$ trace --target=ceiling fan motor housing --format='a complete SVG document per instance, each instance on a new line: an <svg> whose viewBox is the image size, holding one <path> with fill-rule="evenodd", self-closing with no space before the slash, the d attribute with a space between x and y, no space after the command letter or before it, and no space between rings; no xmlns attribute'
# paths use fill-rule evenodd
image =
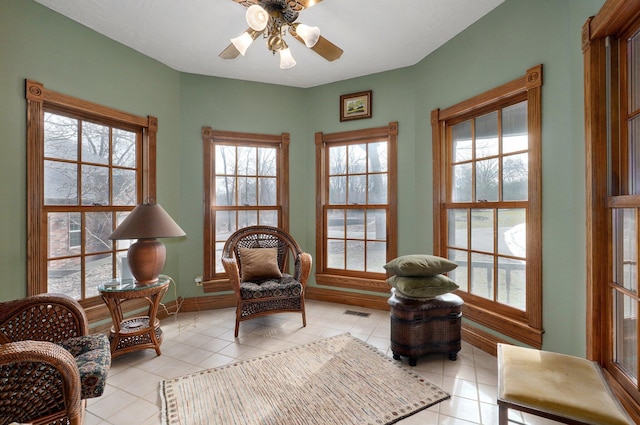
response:
<svg viewBox="0 0 640 425"><path fill-rule="evenodd" d="M273 17L276 19L280 19L285 22L290 24L294 22L298 17L299 13L291 9L288 5L286 0L260 0L259 4Z"/></svg>

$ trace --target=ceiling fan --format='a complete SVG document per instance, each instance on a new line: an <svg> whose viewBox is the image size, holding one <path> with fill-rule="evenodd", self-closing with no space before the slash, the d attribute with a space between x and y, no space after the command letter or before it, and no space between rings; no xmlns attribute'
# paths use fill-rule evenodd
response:
<svg viewBox="0 0 640 425"><path fill-rule="evenodd" d="M299 12L318 3L323 0L232 0L248 8L246 16L249 27L243 34L238 37L231 39L231 44L218 55L224 59L233 59L240 55L244 55L251 43L261 35L267 40L267 47L273 54L280 53L280 68L285 69L293 67L296 63L284 38L287 32L299 41L327 60L333 61L341 57L343 50L322 36L318 27L312 27L296 22Z"/></svg>

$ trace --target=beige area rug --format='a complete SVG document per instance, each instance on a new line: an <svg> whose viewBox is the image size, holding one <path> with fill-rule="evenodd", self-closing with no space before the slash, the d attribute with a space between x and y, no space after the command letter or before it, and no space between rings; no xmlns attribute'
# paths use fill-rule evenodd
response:
<svg viewBox="0 0 640 425"><path fill-rule="evenodd" d="M160 382L163 425L377 425L394 423L449 398L448 394L424 378L381 353L375 348L348 334L343 334L265 356Z"/></svg>

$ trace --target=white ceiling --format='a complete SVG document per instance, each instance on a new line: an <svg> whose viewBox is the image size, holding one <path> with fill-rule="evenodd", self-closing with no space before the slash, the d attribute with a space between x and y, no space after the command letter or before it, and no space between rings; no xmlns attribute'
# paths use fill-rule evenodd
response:
<svg viewBox="0 0 640 425"><path fill-rule="evenodd" d="M223 60L217 56L229 43L231 38L241 34L248 26L245 19L246 8L231 0L35 0L39 3L176 70L189 73L307 88L328 83L413 65L503 2L505 0L325 0L301 12L297 22L319 27L323 36L344 50L342 58L330 63L295 40L287 40L297 64L293 69L283 70L279 69L279 58L269 52L262 38L257 38L245 55L232 60Z"/></svg>

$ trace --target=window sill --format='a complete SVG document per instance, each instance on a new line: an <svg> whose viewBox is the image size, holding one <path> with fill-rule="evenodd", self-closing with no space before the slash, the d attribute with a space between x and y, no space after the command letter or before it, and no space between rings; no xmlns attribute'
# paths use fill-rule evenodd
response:
<svg viewBox="0 0 640 425"><path fill-rule="evenodd" d="M466 300L463 306L463 316L464 318L477 323L509 337L538 349L542 349L542 337L544 330L531 327L524 319L518 319L509 317L491 310L486 309L473 304ZM457 294L465 298L458 290Z"/></svg>
<svg viewBox="0 0 640 425"><path fill-rule="evenodd" d="M203 282L203 293L211 293L227 291L232 291L233 289L228 279L216 279Z"/></svg>
<svg viewBox="0 0 640 425"><path fill-rule="evenodd" d="M320 285L333 286L352 289L376 292L387 293L391 290L385 279L363 278L331 274L316 274L316 282Z"/></svg>

